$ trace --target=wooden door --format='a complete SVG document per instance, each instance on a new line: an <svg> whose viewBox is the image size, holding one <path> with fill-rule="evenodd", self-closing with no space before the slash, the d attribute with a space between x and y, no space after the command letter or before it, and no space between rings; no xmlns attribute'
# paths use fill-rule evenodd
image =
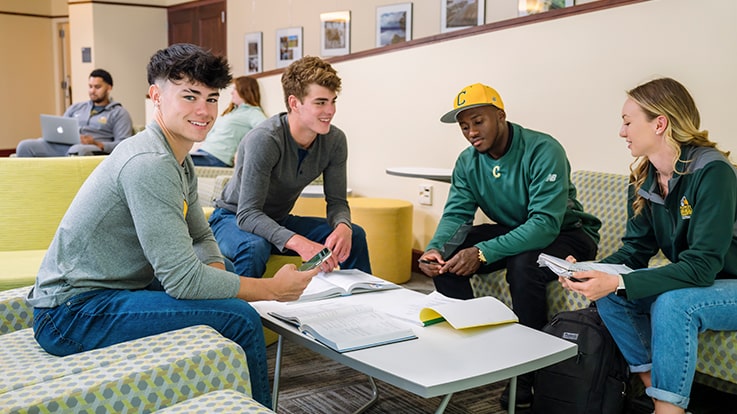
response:
<svg viewBox="0 0 737 414"><path fill-rule="evenodd" d="M169 44L180 43L191 43L199 45L206 49L211 49L213 53L225 56L227 52L226 0L203 0L184 4L170 8L168 12L168 26Z"/></svg>

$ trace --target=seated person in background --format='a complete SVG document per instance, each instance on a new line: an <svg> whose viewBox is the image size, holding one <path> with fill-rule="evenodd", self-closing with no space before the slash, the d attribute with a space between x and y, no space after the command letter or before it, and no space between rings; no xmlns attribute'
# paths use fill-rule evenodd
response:
<svg viewBox="0 0 737 414"><path fill-rule="evenodd" d="M367 273L371 272L365 232L361 227L351 223L350 210L346 197L347 173L347 144L345 133L330 123L335 113L337 95L341 87L341 80L332 66L318 57L307 56L293 63L286 69L281 78L287 111L273 116L252 130L240 144L237 151L235 173L224 189L210 218L210 224L223 254L233 262L238 275L263 276L267 261L272 252L295 251L305 262L326 246L334 253L321 267L325 271L332 271L338 264L345 269L357 268ZM322 174L327 205L327 218L293 216L290 212L303 189Z"/></svg>
<svg viewBox="0 0 737 414"><path fill-rule="evenodd" d="M454 98L454 109L444 115L440 121L447 123L458 123L462 133L471 145L459 155L452 173L452 182L442 216L435 233L420 261L419 268L433 279L437 291L452 298L469 299L474 296L470 282L472 275L506 268L514 310L521 324L540 330L547 322L546 284L558 278L553 272L537 264L538 255L542 252L559 257L575 254L588 259L595 259L601 223L596 217L586 213L576 198L576 190L570 179L570 166L564 149L553 137L507 121L502 99L494 88L478 83L465 88ZM532 374L518 377L517 406L522 407L531 405ZM496 224L470 226L478 208ZM509 392L507 388L502 397L502 406L507 407Z"/></svg>
<svg viewBox="0 0 737 414"><path fill-rule="evenodd" d="M53 355L64 356L195 325L207 325L241 346L246 354L254 399L270 408L271 402L265 346L260 317L247 301L269 300L296 301L317 271L298 272L292 264L285 265L271 280L242 277L228 271L197 199L197 178L189 154L192 144L203 140L217 115L219 91L231 81L227 60L193 45L176 44L154 53L148 65L149 94L155 106L155 119L139 134L123 142L92 173L76 195L64 217L43 261L28 300L34 308L34 336L42 348Z"/></svg>
<svg viewBox="0 0 737 414"><path fill-rule="evenodd" d="M131 117L122 104L113 100L110 95L113 87L113 80L110 73L102 69L95 69L90 73L88 94L91 100L71 105L66 111L63 116L77 119L80 127L80 144L71 145L47 142L42 138L22 140L16 148L16 156L21 157L50 157L70 155L94 155L109 154L122 140L131 136L133 131Z"/></svg>
<svg viewBox="0 0 737 414"><path fill-rule="evenodd" d="M737 170L728 158L729 154L718 149L705 130L700 130L700 115L692 97L683 85L672 79L661 77L630 90L623 106L620 133L635 160L631 166L631 183L626 231L621 249L601 261L607 263L623 263L636 270L623 276L596 271L576 272L575 278L588 280L578 283L560 279L565 287L595 300L601 317L630 366L631 372L639 374L646 388L646 394L655 400L655 414L683 414L689 403L691 387L695 373L699 333L706 330L737 331L737 174ZM672 263L658 268L647 268L650 259L660 250Z"/></svg>
<svg viewBox="0 0 737 414"><path fill-rule="evenodd" d="M230 105L215 122L205 141L195 152L191 153L191 157L195 165L200 166L233 167L235 153L239 144L247 133L266 118L260 104L260 93L257 80L247 76L242 76L234 79L234 86L231 93L232 97Z"/></svg>

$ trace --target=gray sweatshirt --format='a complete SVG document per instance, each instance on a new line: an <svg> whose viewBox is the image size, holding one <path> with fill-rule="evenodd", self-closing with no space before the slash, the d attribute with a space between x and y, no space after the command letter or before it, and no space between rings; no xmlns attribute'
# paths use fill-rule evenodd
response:
<svg viewBox="0 0 737 414"><path fill-rule="evenodd" d="M236 213L239 229L261 236L283 251L286 243L295 233L280 224L289 214L303 189L322 174L328 222L334 229L340 222L350 225L350 212L346 197L347 180L346 175L347 151L347 141L344 133L332 124L327 134L317 136L310 148L306 150L300 148L291 135L286 113L281 113L264 121L248 133L239 145L236 160L235 173L224 189L220 199L216 200L216 206Z"/></svg>
<svg viewBox="0 0 737 414"><path fill-rule="evenodd" d="M239 288L239 276L207 265L214 262L222 263L223 259L198 201L197 182L191 158L187 157L183 165L178 164L158 125L153 121L144 131L124 141L92 172L75 197L60 224L39 270L34 288L27 299L33 307L55 307L76 295L96 289L143 289L156 278L171 297L183 299L206 299L235 297Z"/></svg>

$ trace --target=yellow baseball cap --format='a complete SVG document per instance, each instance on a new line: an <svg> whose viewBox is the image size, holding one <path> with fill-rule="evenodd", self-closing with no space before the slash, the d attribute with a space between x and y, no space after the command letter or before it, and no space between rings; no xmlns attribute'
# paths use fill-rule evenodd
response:
<svg viewBox="0 0 737 414"><path fill-rule="evenodd" d="M454 109L443 115L440 120L445 123L453 123L457 122L457 115L464 110L476 107L491 105L503 110L504 106L502 99L496 90L486 85L480 83L476 83L465 87L456 96L454 102Z"/></svg>

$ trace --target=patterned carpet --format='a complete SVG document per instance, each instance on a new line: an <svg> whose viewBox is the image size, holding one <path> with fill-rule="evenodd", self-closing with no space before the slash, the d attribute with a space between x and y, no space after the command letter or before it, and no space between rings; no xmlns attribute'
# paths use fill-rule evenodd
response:
<svg viewBox="0 0 737 414"><path fill-rule="evenodd" d="M366 376L288 341L284 341L282 356L282 368L278 409L279 414L351 413L362 406L370 397L370 387ZM379 392L379 401L365 412L369 414L388 413L416 414L435 412L441 401L441 397L426 399L400 389L384 382L376 381ZM454 394L444 413L451 414L489 414L506 413L499 405L498 400L506 381ZM267 348L268 362L272 381L276 344Z"/></svg>

